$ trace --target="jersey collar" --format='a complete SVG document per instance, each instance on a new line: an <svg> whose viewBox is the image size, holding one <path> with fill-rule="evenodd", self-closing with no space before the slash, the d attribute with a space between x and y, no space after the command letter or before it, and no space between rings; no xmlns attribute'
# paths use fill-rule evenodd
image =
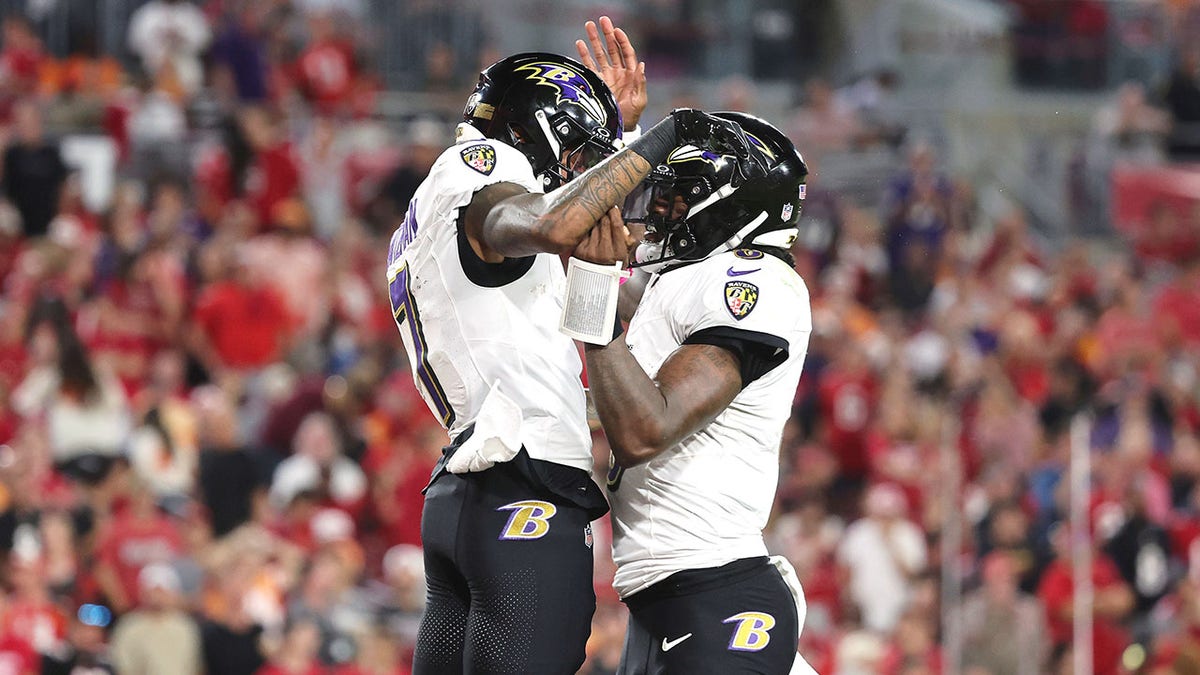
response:
<svg viewBox="0 0 1200 675"><path fill-rule="evenodd" d="M480 131L473 126L465 122L457 124L455 135L455 143L460 143L471 142L483 140L489 140Z"/></svg>

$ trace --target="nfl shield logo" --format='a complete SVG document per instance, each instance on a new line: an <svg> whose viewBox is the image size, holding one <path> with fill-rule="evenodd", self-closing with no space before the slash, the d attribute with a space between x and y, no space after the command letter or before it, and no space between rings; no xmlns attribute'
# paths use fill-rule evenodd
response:
<svg viewBox="0 0 1200 675"><path fill-rule="evenodd" d="M749 315L756 303L759 295L759 290L757 286L745 281L728 281L725 286L725 298L727 307L732 316L739 321Z"/></svg>
<svg viewBox="0 0 1200 675"><path fill-rule="evenodd" d="M496 156L494 148L489 145L483 144L476 144L468 147L462 150L460 154L465 164L471 168L485 175L490 175L495 166Z"/></svg>

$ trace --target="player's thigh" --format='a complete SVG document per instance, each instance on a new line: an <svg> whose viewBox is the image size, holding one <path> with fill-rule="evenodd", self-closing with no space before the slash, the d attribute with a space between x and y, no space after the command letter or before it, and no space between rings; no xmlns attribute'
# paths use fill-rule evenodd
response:
<svg viewBox="0 0 1200 675"><path fill-rule="evenodd" d="M590 526L586 510L554 500L509 473L478 482L479 492L471 498L472 521L463 525L461 558L471 589L471 611L468 623L466 662L470 673L504 672L541 673L574 673L583 663L595 602L592 573L593 565Z"/></svg>
<svg viewBox="0 0 1200 675"><path fill-rule="evenodd" d="M797 610L791 594L779 573L768 565L753 575L728 585L678 597L668 598L634 610L630 628L636 626L650 636L649 653L640 658L647 663L646 675L730 675L746 673L787 675L795 659L799 632ZM633 675L637 670L623 670L621 675ZM638 662L636 655L630 653L630 663ZM635 641L626 643L631 648Z"/></svg>
<svg viewBox="0 0 1200 675"><path fill-rule="evenodd" d="M456 542L455 532L465 491L463 486L456 477L445 476L430 488L423 513L422 524L427 602L419 630L413 665L414 675L460 675L463 671L465 643L470 601L470 591L466 580L452 558Z"/></svg>

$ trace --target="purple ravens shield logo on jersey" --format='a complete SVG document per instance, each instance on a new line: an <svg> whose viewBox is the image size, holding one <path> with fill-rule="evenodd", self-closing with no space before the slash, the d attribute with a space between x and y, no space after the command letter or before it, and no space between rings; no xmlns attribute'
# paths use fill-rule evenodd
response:
<svg viewBox="0 0 1200 675"><path fill-rule="evenodd" d="M496 157L495 149L489 145L485 144L476 144L463 149L460 154L464 162L467 166L484 175L489 175L495 169Z"/></svg>
<svg viewBox="0 0 1200 675"><path fill-rule="evenodd" d="M744 281L728 281L725 286L725 299L727 308L733 317L739 321L747 317L757 303L759 292L757 285Z"/></svg>

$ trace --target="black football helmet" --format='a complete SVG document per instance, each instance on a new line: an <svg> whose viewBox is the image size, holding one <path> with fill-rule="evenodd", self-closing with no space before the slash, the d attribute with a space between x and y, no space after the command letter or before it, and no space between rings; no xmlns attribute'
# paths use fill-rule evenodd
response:
<svg viewBox="0 0 1200 675"><path fill-rule="evenodd" d="M671 151L664 163L654 168L643 184L643 188L626 201L625 221L645 223L647 238L638 249L636 266L657 266L674 261L699 260L724 251L754 245L787 249L793 243L804 197L808 169L801 155L787 136L765 120L740 112L716 112L714 116L738 123L766 166L766 173L745 171L737 157L724 153L705 143L680 145Z"/></svg>
<svg viewBox="0 0 1200 675"><path fill-rule="evenodd" d="M616 151L615 141L621 137L622 125L619 108L609 88L593 71L573 59L555 54L538 52L517 54L498 61L481 72L478 83L464 110L464 120L487 137L510 144L524 153L547 191L557 187Z"/></svg>

